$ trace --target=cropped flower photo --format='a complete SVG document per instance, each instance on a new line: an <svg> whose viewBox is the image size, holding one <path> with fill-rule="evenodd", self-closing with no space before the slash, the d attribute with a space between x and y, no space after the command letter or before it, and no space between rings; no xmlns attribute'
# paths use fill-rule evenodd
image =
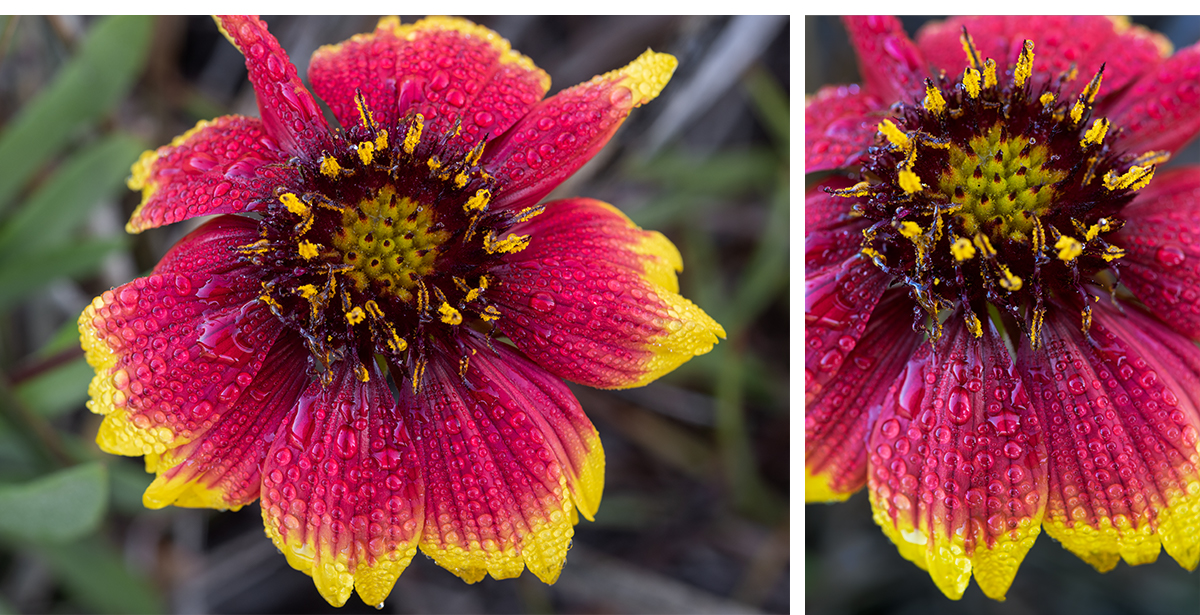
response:
<svg viewBox="0 0 1200 615"><path fill-rule="evenodd" d="M806 607L814 613L897 612L920 605L942 612L1119 613L1188 612L1200 600L1200 436L1200 154L1200 21L1194 18L1002 17L907 18L856 16L806 19L805 186L805 397Z"/></svg>
<svg viewBox="0 0 1200 615"><path fill-rule="evenodd" d="M0 406L0 612L217 612L784 612L789 610L788 379L787 339L789 168L788 17L159 17L21 17L4 22L0 146L0 280L4 282Z"/></svg>

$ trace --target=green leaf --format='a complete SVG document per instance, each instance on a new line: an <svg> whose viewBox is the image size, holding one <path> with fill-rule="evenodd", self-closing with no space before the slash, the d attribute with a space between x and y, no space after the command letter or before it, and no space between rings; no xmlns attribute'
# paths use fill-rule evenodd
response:
<svg viewBox="0 0 1200 615"><path fill-rule="evenodd" d="M21 110L0 137L0 201L0 211L10 205L13 197L38 169L86 125L105 115L125 95L145 64L151 33L151 18L144 16L114 16L98 20L77 54L59 73L52 84L40 93Z"/></svg>
<svg viewBox="0 0 1200 615"><path fill-rule="evenodd" d="M0 257L23 250L56 246L70 238L73 232L86 218L97 201L112 194L130 172L130 167L144 148L140 142L127 135L115 134L89 146L70 157L53 176L36 191L14 215L10 222L0 230Z"/></svg>
<svg viewBox="0 0 1200 615"><path fill-rule="evenodd" d="M77 604L89 611L118 614L135 613L143 614L165 612L162 600L146 578L131 572L119 552L95 536L91 536L71 545L43 545L38 550L49 562L65 586L68 593Z"/></svg>
<svg viewBox="0 0 1200 615"><path fill-rule="evenodd" d="M107 472L102 464L95 462L65 469L25 484L0 486L0 532L19 539L40 542L63 542L76 539L94 530L98 525L107 506L108 496Z"/></svg>
<svg viewBox="0 0 1200 615"><path fill-rule="evenodd" d="M30 292L61 276L73 276L93 271L101 265L103 258L113 251L124 246L126 242L125 238L115 239L90 240L58 247L45 251L20 253L0 262L0 310L7 308L23 298Z"/></svg>
<svg viewBox="0 0 1200 615"><path fill-rule="evenodd" d="M77 359L58 366L20 384L15 390L18 399L33 413L49 419L81 407L87 398L88 385L95 373L81 354Z"/></svg>
<svg viewBox="0 0 1200 615"><path fill-rule="evenodd" d="M671 188L711 198L734 195L759 188L772 182L780 164L779 157L767 147L735 151L718 152L701 159L691 155L670 152L661 154L650 161L633 165L628 168L628 176L635 179L659 180Z"/></svg>
<svg viewBox="0 0 1200 615"><path fill-rule="evenodd" d="M789 102L787 94L772 75L764 69L756 68L748 73L744 81L745 86L749 91L754 108L772 138L778 145L779 151L786 160L790 152L790 117Z"/></svg>

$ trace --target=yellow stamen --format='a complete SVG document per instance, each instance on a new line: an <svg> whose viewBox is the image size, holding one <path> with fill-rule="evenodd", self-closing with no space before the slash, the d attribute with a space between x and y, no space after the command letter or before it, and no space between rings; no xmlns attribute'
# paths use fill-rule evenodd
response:
<svg viewBox="0 0 1200 615"><path fill-rule="evenodd" d="M362 308L356 305L354 308L345 314L347 321L352 325L356 325L362 322L366 317Z"/></svg>
<svg viewBox="0 0 1200 615"><path fill-rule="evenodd" d="M368 300L364 306L367 313L372 317L376 319L383 319L384 315L382 311L374 300Z"/></svg>
<svg viewBox="0 0 1200 615"><path fill-rule="evenodd" d="M1153 176L1154 170L1154 166L1144 167L1135 165L1131 167L1129 171L1122 175L1117 176L1116 172L1111 170L1105 175L1104 180L1105 186L1108 190L1113 191L1126 188L1135 191L1147 186Z"/></svg>
<svg viewBox="0 0 1200 615"><path fill-rule="evenodd" d="M378 133L374 142L375 149L378 151L387 149L388 145L388 133L386 129L382 129L377 132Z"/></svg>
<svg viewBox="0 0 1200 615"><path fill-rule="evenodd" d="M870 192L870 183L866 181L862 181L851 187L832 191L833 195L841 197L857 197L868 196Z"/></svg>
<svg viewBox="0 0 1200 615"><path fill-rule="evenodd" d="M363 364L358 364L355 368L356 376L360 382L368 382L370 377L369 372Z"/></svg>
<svg viewBox="0 0 1200 615"><path fill-rule="evenodd" d="M899 232L905 237L910 239L922 233L923 229L916 223L911 221L903 221L900 225Z"/></svg>
<svg viewBox="0 0 1200 615"><path fill-rule="evenodd" d="M1039 98L1039 102L1044 106L1048 106L1053 105L1056 99L1056 94L1052 92L1044 92Z"/></svg>
<svg viewBox="0 0 1200 615"><path fill-rule="evenodd" d="M484 237L484 246L486 251L491 254L504 253L514 253L519 252L527 247L530 239L530 235L518 235L514 234L503 240L496 241L494 230Z"/></svg>
<svg viewBox="0 0 1200 615"><path fill-rule="evenodd" d="M926 97L923 103L924 108L935 114L940 115L946 107L945 100L939 89L935 87L931 81L926 80Z"/></svg>
<svg viewBox="0 0 1200 615"><path fill-rule="evenodd" d="M303 239L299 244L299 254L308 261L320 254L316 244Z"/></svg>
<svg viewBox="0 0 1200 615"><path fill-rule="evenodd" d="M1024 41L1023 48L1014 72L1014 83L1017 88L1024 86L1026 82L1031 75L1034 58L1034 43L1029 40Z"/></svg>
<svg viewBox="0 0 1200 615"><path fill-rule="evenodd" d="M974 337L978 338L982 337L982 327L979 319L973 312L968 312L966 315L967 325Z"/></svg>
<svg viewBox="0 0 1200 615"><path fill-rule="evenodd" d="M922 190L922 184L918 175L914 172L910 170L904 170L899 173L898 177L900 186L905 192L910 194L918 192Z"/></svg>
<svg viewBox="0 0 1200 615"><path fill-rule="evenodd" d="M1102 143L1109 126L1109 121L1105 118L1095 119L1091 128L1086 133L1084 138L1080 143L1081 148L1085 149L1093 144L1098 145Z"/></svg>
<svg viewBox="0 0 1200 615"><path fill-rule="evenodd" d="M413 124L410 126L404 141L403 149L408 154L412 154L420 140L421 134L423 130L423 116L420 114L416 114Z"/></svg>
<svg viewBox="0 0 1200 615"><path fill-rule="evenodd" d="M982 234L975 234L973 243L977 247L984 257L991 258L996 256L996 252L987 236Z"/></svg>
<svg viewBox="0 0 1200 615"><path fill-rule="evenodd" d="M960 35L960 40L962 44L964 52L971 67L977 70L980 68L978 54L976 49L973 43L973 39L964 27L963 31Z"/></svg>
<svg viewBox="0 0 1200 615"><path fill-rule="evenodd" d="M990 57L984 62L983 78L983 86L985 89L997 86L996 66L995 62Z"/></svg>
<svg viewBox="0 0 1200 615"><path fill-rule="evenodd" d="M460 312L446 302L443 302L439 308L439 312L441 313L441 321L451 325L459 325L462 321L462 316Z"/></svg>
<svg viewBox="0 0 1200 615"><path fill-rule="evenodd" d="M1078 240L1066 235L1061 235L1057 241L1054 247L1059 250L1057 257L1065 262L1069 262L1075 259L1082 253L1083 245Z"/></svg>
<svg viewBox="0 0 1200 615"><path fill-rule="evenodd" d="M1021 289L1023 282L1021 278L1012 274L1005 265L1002 264L998 266L1004 278L999 281L999 284L1004 288L1010 292L1015 292Z"/></svg>
<svg viewBox="0 0 1200 615"><path fill-rule="evenodd" d="M902 150L908 150L910 146L910 141L907 135L900 131L891 120L886 119L879 123L877 127L880 132L884 134L888 141L897 147Z"/></svg>
<svg viewBox="0 0 1200 615"><path fill-rule="evenodd" d="M1078 100L1072 107L1070 111L1070 117L1072 121L1072 125L1078 125L1078 124L1082 118L1083 112L1087 109L1085 104L1082 100Z"/></svg>
<svg viewBox="0 0 1200 615"><path fill-rule="evenodd" d="M327 154L323 154L320 165L320 172L324 175L331 178L335 177L340 173L341 169L340 165L334 157Z"/></svg>
<svg viewBox="0 0 1200 615"><path fill-rule="evenodd" d="M361 161L365 165L369 165L373 162L375 148L373 142L369 141L364 141L358 145L357 151Z"/></svg>
<svg viewBox="0 0 1200 615"><path fill-rule="evenodd" d="M1107 262L1111 262L1114 260L1119 259L1125 256L1125 250L1119 247L1110 245L1106 247L1105 252L1101 254L1102 258Z"/></svg>
<svg viewBox="0 0 1200 615"><path fill-rule="evenodd" d="M973 99L978 97L981 91L981 86L982 76L980 72L974 68L968 67L965 71L962 80L962 82L967 91L968 95Z"/></svg>
<svg viewBox="0 0 1200 615"><path fill-rule="evenodd" d="M499 310L493 306L489 305L479 314L480 318L486 322L491 322L499 318L501 314Z"/></svg>
<svg viewBox="0 0 1200 615"><path fill-rule="evenodd" d="M973 258L976 252L970 241L962 237L958 237L950 247L951 253L957 261L963 261Z"/></svg>

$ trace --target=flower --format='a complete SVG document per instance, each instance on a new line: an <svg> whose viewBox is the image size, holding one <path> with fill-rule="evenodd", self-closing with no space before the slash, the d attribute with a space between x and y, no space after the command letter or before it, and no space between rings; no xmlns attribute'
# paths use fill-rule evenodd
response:
<svg viewBox="0 0 1200 615"><path fill-rule="evenodd" d="M1103 573L1122 559L1133 565L1154 561L1162 548L1188 570L1200 560L1200 266L1200 167L1157 168L1200 132L1200 44L1173 54L1164 38L1119 20L1096 17L962 17L926 26L912 42L894 18L846 18L865 84L823 88L806 104L806 171L834 171L806 191L805 501L838 501L867 484L875 520L904 556L926 570L946 596L960 599L973 573L985 595L1002 600L1041 529Z"/></svg>
<svg viewBox="0 0 1200 615"><path fill-rule="evenodd" d="M238 508L260 498L266 531L294 567L311 575L322 597L340 607L355 587L368 605L381 603L418 548L466 581L519 576L525 566L548 584L558 577L579 513L591 520L602 496L604 459L598 434L560 378L602 388L641 386L711 348L725 332L709 316L676 293L680 254L662 234L640 230L611 205L584 198L537 202L602 148L632 108L657 97L675 68L674 57L648 51L627 66L543 100L550 78L494 32L459 18L431 18L409 25L384 17L374 31L316 51L308 74L343 129L332 129L277 41L256 17L220 17L217 25L244 55L262 119L231 115L204 122L136 162L129 184L143 196L127 227L130 233L207 214L216 216L178 242L149 275L102 294L81 314L80 329L87 360L96 370L89 407L104 417L96 441L108 453L145 456L146 468L157 475L143 496L146 506Z"/></svg>

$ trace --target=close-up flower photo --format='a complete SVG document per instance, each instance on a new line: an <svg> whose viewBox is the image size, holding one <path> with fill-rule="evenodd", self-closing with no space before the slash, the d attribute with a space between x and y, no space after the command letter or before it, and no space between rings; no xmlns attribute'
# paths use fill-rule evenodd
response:
<svg viewBox="0 0 1200 615"><path fill-rule="evenodd" d="M1200 25L1195 18L1114 18L1098 16L908 18L857 16L806 19L805 170L804 484L806 508L806 605L810 612L1183 613L1200 605L1200 437L1200 157L1192 145L1200 127Z"/></svg>
<svg viewBox="0 0 1200 615"><path fill-rule="evenodd" d="M788 18L188 17L43 18L8 17L0 35L0 166L0 319L0 612L474 612L767 613L789 611L789 395L787 342L789 219Z"/></svg>

